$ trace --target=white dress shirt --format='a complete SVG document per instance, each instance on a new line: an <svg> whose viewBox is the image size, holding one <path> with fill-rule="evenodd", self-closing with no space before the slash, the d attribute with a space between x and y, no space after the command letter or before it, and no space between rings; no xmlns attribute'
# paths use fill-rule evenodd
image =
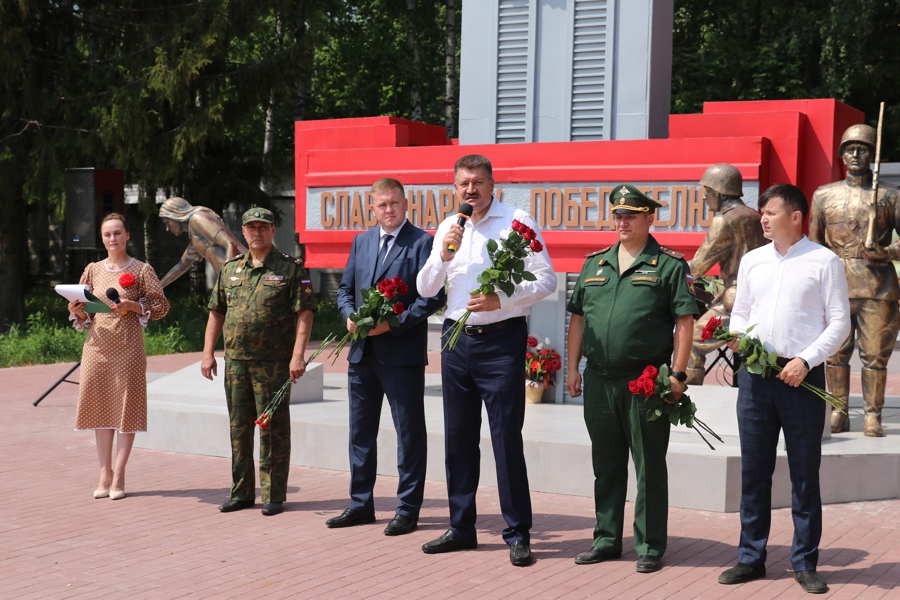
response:
<svg viewBox="0 0 900 600"><path fill-rule="evenodd" d="M459 218L455 215L447 218L438 226L431 255L417 277L417 287L420 295L427 297L436 295L447 281L447 306L445 317L456 321L464 314L471 292L477 291L480 285L476 278L491 265L486 245L489 239L500 240L502 231L509 230L514 219L524 223L535 231L543 246L543 239L535 221L526 211L502 204L494 197L486 215L475 225L470 219L465 224L463 237L460 246L449 261L445 262L441 259L443 240L450 228ZM513 297L507 297L503 291L497 290L501 306L498 310L472 313L466 323L473 325L483 325L530 314L529 307L556 290L556 277L546 247L541 252L532 254L525 258L525 269L535 275L536 281L524 281L517 285Z"/></svg>
<svg viewBox="0 0 900 600"><path fill-rule="evenodd" d="M774 243L750 251L742 258L738 272L736 296L731 316L730 327L732 331L745 332L751 326L756 325L749 335L759 338L767 350L776 352L779 357L788 358L801 357L812 368L822 363L839 349L850 333L850 319L847 283L842 262L832 251L803 236L782 255L776 250Z"/></svg>

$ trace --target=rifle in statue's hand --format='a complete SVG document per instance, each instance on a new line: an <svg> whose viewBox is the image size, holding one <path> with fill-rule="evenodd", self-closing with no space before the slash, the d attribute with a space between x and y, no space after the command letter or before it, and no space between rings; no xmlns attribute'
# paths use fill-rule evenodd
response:
<svg viewBox="0 0 900 600"><path fill-rule="evenodd" d="M875 222L877 218L877 202L879 182L880 160L884 103L885 102L881 102L880 107L876 139L875 159L873 171L872 196L870 200L868 209L869 217L868 227L865 247L869 250L875 250Z"/></svg>

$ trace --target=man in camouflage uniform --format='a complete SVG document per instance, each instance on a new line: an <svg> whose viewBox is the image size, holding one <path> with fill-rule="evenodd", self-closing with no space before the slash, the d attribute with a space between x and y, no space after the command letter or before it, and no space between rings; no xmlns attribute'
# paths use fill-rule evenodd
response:
<svg viewBox="0 0 900 600"><path fill-rule="evenodd" d="M716 213L702 243L689 264L694 278L704 275L718 262L720 269L720 276L724 283L724 289L716 293L706 312L694 324L693 345L687 372L689 385L702 385L705 374L705 363L706 355L724 343L718 340L701 341L701 333L711 317L719 317L727 329L735 296L738 266L744 254L767 243L760 225L760 213L742 203L742 177L740 171L730 164L720 163L708 167L700 181L701 191L710 210Z"/></svg>
<svg viewBox="0 0 900 600"><path fill-rule="evenodd" d="M853 125L844 132L840 146L840 153L847 170L845 180L822 186L813 196L808 238L829 248L843 260L848 283L851 315L851 333L839 351L826 362L826 377L829 391L847 402L849 391L849 362L855 343L859 345L859 354L862 365L862 387L865 416L864 435L872 437L883 437L881 418L887 373L886 366L894 347L900 327L900 288L896 272L891 261L900 260L900 242L892 242L892 231L900 231L900 193L896 187L883 182L879 184L874 230L874 248L870 250L865 247L869 224L869 203L872 198L873 173L870 169L876 142L875 130L867 125ZM832 412L832 433L849 431L849 420L846 413Z"/></svg>
<svg viewBox="0 0 900 600"><path fill-rule="evenodd" d="M220 273L209 303L209 318L206 330L201 373L210 380L216 373L215 345L224 327L225 343L225 389L231 429L233 482L229 500L218 508L223 512L230 512L253 506L255 499L255 480L253 450L255 421L266 409L272 397L290 376L294 382L305 373L304 355L317 305L307 271L299 260L278 251L274 246L274 215L268 209L252 208L244 213L242 231L250 251L227 261ZM286 493L290 454L290 421L289 402L287 398L274 413L267 428L260 428L260 482L264 516L282 513Z"/></svg>

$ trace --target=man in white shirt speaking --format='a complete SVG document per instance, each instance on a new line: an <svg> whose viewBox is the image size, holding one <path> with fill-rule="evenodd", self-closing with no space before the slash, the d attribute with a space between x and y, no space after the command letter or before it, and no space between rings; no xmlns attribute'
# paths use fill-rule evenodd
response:
<svg viewBox="0 0 900 600"><path fill-rule="evenodd" d="M525 269L533 274L536 280L518 283L511 298L504 293L470 293L479 288L478 276L491 265L486 244L490 239L499 240L515 219L536 231L540 245L544 245L534 218L525 211L501 203L493 196L494 184L490 159L479 154L460 157L454 168L456 204L469 203L474 211L462 227L455 216L445 219L437 229L431 254L416 278L420 296L434 296L447 285L447 304L443 329L445 333L468 310L473 311L455 347L442 353L442 382L444 409L446 469L451 528L437 539L422 546L425 553L432 554L477 548L475 499L480 473L480 449L482 400L487 411L496 466L501 512L507 524L502 536L510 548L510 562L515 566L527 566L533 559L530 544L532 513L522 437L525 406L524 370L529 307L556 290L556 278L546 248L525 258Z"/></svg>
<svg viewBox="0 0 900 600"><path fill-rule="evenodd" d="M738 564L722 573L718 581L723 584L742 583L765 576L766 546L771 524L771 490L779 432L783 430L792 486L792 513L795 530L790 557L797 581L807 593L823 593L829 590L823 578L816 572L822 528L822 510L819 481L821 440L826 410L820 397L800 386L803 381L825 389L824 361L840 347L850 331L848 292L843 264L831 250L809 240L801 231L808 212L808 203L802 190L790 184L778 184L767 189L758 201L764 236L774 242L745 254L740 264L730 327L733 332L746 332L750 326L768 351L776 351L782 371L776 376L764 377L741 370L737 408L742 464L741 534L738 550ZM737 351L736 339L728 346Z"/></svg>

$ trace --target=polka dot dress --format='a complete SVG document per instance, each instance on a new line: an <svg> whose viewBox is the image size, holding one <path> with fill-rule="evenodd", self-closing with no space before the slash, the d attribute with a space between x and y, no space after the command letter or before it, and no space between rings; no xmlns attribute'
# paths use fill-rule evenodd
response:
<svg viewBox="0 0 900 600"><path fill-rule="evenodd" d="M147 431L146 359L143 336L143 328L149 319L161 319L168 312L169 306L155 272L148 264L134 259L125 269L110 270L104 261L89 264L79 283L88 284L93 294L111 306L106 295L107 288L116 288L121 298L140 302L144 308L143 316L131 311L121 316L111 313L97 313L92 315L82 354L81 375L75 429L115 429L123 433ZM119 282L120 276L129 272L135 279L133 286L123 287Z"/></svg>

